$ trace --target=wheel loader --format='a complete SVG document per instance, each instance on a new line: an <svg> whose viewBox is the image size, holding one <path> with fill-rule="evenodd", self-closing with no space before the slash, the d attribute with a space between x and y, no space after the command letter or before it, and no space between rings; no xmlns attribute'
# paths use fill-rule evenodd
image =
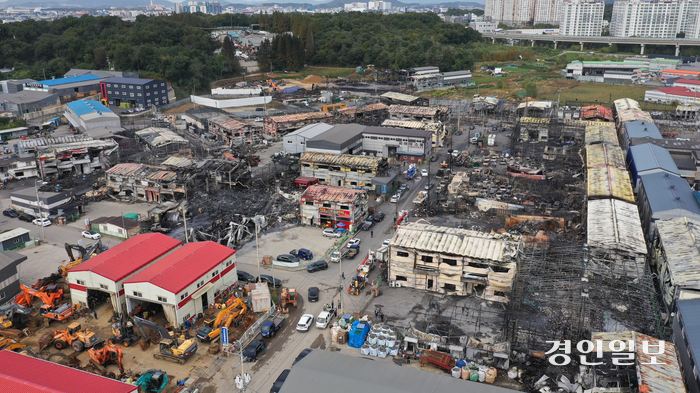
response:
<svg viewBox="0 0 700 393"><path fill-rule="evenodd" d="M73 347L76 352L81 352L86 348L90 348L97 344L99 340L96 334L86 329L84 331L79 322L74 322L67 327L69 328L62 330L57 330L54 332L53 337L42 337L40 340L40 351L52 343L55 348L61 350L69 346Z"/></svg>

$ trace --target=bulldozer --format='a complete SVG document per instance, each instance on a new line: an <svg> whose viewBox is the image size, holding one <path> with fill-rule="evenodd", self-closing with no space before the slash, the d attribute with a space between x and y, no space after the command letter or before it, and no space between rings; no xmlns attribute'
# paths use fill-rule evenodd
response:
<svg viewBox="0 0 700 393"><path fill-rule="evenodd" d="M68 264L60 266L58 269L58 273L63 276L67 276L67 272L71 269L77 266L103 251L103 246L101 240L98 239L95 243L86 247L81 246L81 245L65 243L65 248L70 260ZM73 253L73 249L80 252L80 256L76 258Z"/></svg>
<svg viewBox="0 0 700 393"><path fill-rule="evenodd" d="M108 344L121 344L126 347L131 345L139 340L139 336L135 333L134 328L134 324L128 320L126 313L123 313L119 321L112 324L112 331L113 335L108 339Z"/></svg>
<svg viewBox="0 0 700 393"><path fill-rule="evenodd" d="M91 348L88 351L90 362L102 375L106 375L106 370L105 365L112 362L117 363L121 375L124 373L122 348L116 345L106 344L102 341Z"/></svg>
<svg viewBox="0 0 700 393"><path fill-rule="evenodd" d="M203 342L210 342L215 339L220 335L220 328L223 327L229 328L233 323L235 327L246 313L248 309L240 298L230 298L230 304L217 315L216 319L204 321L204 326L197 330L196 335Z"/></svg>
<svg viewBox="0 0 700 393"><path fill-rule="evenodd" d="M297 306L297 292L296 288L283 288L281 292L280 299L280 303L283 308L289 305Z"/></svg>
<svg viewBox="0 0 700 393"><path fill-rule="evenodd" d="M144 337L148 338L143 329L144 326L156 332L160 333L159 352L152 355L157 359L166 360L180 364L184 364L189 358L197 352L198 347L195 339L184 339L184 337L172 337L169 331L159 324L134 316L133 318L134 322L141 332Z"/></svg>
<svg viewBox="0 0 700 393"><path fill-rule="evenodd" d="M71 345L76 352L81 352L86 348L90 348L94 346L100 341L95 333L90 331L87 329L83 330L79 322L75 322L70 324L67 329L60 330L56 330L51 337L49 332L39 339L40 350L42 350L52 343L56 349L61 350Z"/></svg>

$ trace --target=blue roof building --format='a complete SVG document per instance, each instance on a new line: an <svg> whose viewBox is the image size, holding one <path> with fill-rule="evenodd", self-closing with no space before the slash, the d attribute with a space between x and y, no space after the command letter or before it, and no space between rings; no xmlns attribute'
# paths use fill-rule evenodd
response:
<svg viewBox="0 0 700 393"><path fill-rule="evenodd" d="M664 148L648 143L630 147L626 159L634 189L637 193L639 185L639 176L645 174L664 172L680 177L680 173L670 153Z"/></svg>
<svg viewBox="0 0 700 393"><path fill-rule="evenodd" d="M622 128L620 138L620 144L623 151L627 154L632 138L636 138L663 139L658 127L654 124L647 121L637 120L639 121L626 122Z"/></svg>
<svg viewBox="0 0 700 393"><path fill-rule="evenodd" d="M639 180L638 203L643 230L648 240L651 240L654 233L654 224L657 220L686 217L700 221L700 205L688 183L685 179L665 172L658 172L640 175Z"/></svg>
<svg viewBox="0 0 700 393"><path fill-rule="evenodd" d="M53 94L57 94L62 97L71 96L81 93L96 93L99 89L99 81L105 78L95 75L88 74L80 76L61 78L32 82L24 83L23 89L30 91L38 91L47 92Z"/></svg>
<svg viewBox="0 0 700 393"><path fill-rule="evenodd" d="M67 109L65 113L66 118L74 128L86 133L90 134L93 138L98 139L109 136L114 133L123 130L119 117L100 102L88 100L81 100L79 101L71 102L67 104Z"/></svg>
<svg viewBox="0 0 700 393"><path fill-rule="evenodd" d="M688 300L679 300L676 304L676 314L673 320L673 341L676 346L686 387L688 393L696 393L700 392L700 369L699 365L700 359L700 299L690 299Z"/></svg>

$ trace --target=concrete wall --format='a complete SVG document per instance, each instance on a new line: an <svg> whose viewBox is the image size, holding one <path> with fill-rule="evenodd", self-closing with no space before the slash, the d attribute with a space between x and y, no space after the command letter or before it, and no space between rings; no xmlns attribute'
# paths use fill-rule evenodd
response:
<svg viewBox="0 0 700 393"><path fill-rule="evenodd" d="M256 97L238 99L220 100L216 100L208 98L196 96L190 96L192 102L202 105L215 108L222 108L239 107L257 105L261 105L266 104L271 102L272 96Z"/></svg>

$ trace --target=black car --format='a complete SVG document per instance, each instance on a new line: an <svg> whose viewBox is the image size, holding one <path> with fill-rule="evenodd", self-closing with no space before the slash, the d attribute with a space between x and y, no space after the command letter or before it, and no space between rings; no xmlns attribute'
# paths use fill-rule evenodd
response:
<svg viewBox="0 0 700 393"><path fill-rule="evenodd" d="M260 280L261 278L262 282L266 282L269 286L270 285L273 283L273 277L269 275L260 275ZM275 278L274 281L274 286L276 287L280 287L282 284L281 280Z"/></svg>
<svg viewBox="0 0 700 393"><path fill-rule="evenodd" d="M461 130L457 130L455 133L455 135L459 136L462 135L463 132Z"/></svg>
<svg viewBox="0 0 700 393"><path fill-rule="evenodd" d="M3 215L4 215L11 218L16 218L20 215L14 210L12 209L8 209L4 211L3 210Z"/></svg>
<svg viewBox="0 0 700 393"><path fill-rule="evenodd" d="M374 214L372 218L374 219L372 220L376 222L380 222L385 218L385 214L381 212L378 212Z"/></svg>
<svg viewBox="0 0 700 393"><path fill-rule="evenodd" d="M301 261L296 257L290 254L283 254L277 256L277 261L284 262L297 262Z"/></svg>
<svg viewBox="0 0 700 393"><path fill-rule="evenodd" d="M430 162L435 162L440 158L436 155L433 155L430 160L432 161Z"/></svg>
<svg viewBox="0 0 700 393"><path fill-rule="evenodd" d="M239 281L251 283L257 282L254 276L244 271L238 270L237 273Z"/></svg>
<svg viewBox="0 0 700 393"><path fill-rule="evenodd" d="M18 218L19 218L19 220L27 222L31 222L35 219L33 216L26 214L20 214Z"/></svg>
<svg viewBox="0 0 700 393"><path fill-rule="evenodd" d="M348 252L345 256L346 259L354 259L357 255L359 252L359 246L355 246L348 249Z"/></svg>
<svg viewBox="0 0 700 393"><path fill-rule="evenodd" d="M470 130L474 130L475 128L475 126L471 125L469 128Z"/></svg>
<svg viewBox="0 0 700 393"><path fill-rule="evenodd" d="M319 288L317 287L310 287L308 291L308 301L310 302L314 302L319 300Z"/></svg>
<svg viewBox="0 0 700 393"><path fill-rule="evenodd" d="M270 393L278 393L280 390L291 370L285 368L274 383L271 389L270 388Z"/></svg>
<svg viewBox="0 0 700 393"><path fill-rule="evenodd" d="M292 365L292 367L300 361L307 355L312 352L312 350L311 348L307 348L300 352L300 353L294 361Z"/></svg>
<svg viewBox="0 0 700 393"><path fill-rule="evenodd" d="M262 341L253 341L247 346L243 352L244 361L253 361L257 360L259 355L265 351L265 343Z"/></svg>
<svg viewBox="0 0 700 393"><path fill-rule="evenodd" d="M328 269L328 263L324 260L319 260L313 263L312 263L307 266L307 272L313 272L321 270L325 270Z"/></svg>

